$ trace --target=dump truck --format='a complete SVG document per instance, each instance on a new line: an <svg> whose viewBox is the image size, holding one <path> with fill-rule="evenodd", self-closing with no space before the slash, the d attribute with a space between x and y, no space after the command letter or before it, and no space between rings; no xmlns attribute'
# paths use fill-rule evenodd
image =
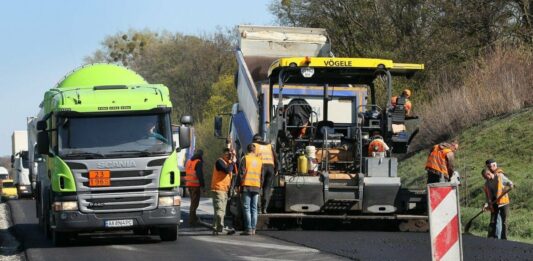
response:
<svg viewBox="0 0 533 261"><path fill-rule="evenodd" d="M11 158L12 166L12 175L15 187L16 187L18 196L19 198L28 197L32 197L32 191L29 170L28 136L27 131L14 131L12 135L12 154Z"/></svg>
<svg viewBox="0 0 533 261"><path fill-rule="evenodd" d="M138 74L124 67L110 64L90 64L75 70L69 74L53 88L45 92L37 124L37 150L42 156L46 168L38 173L36 206L38 219L46 234L58 245L67 243L79 233L88 233L97 231L132 230L136 234L158 234L163 241L173 241L177 239L181 200L178 189L180 182L180 172L176 163L178 150L189 147L191 116L182 116L179 128L179 145L176 150L173 139L171 114L172 108L168 88L161 84L148 83Z"/></svg>
<svg viewBox="0 0 533 261"><path fill-rule="evenodd" d="M238 27L240 39L236 55L238 69L235 80L238 98L230 113L228 134L221 133L225 118L223 113L215 118L215 135L225 139L240 157L256 133L275 148L279 166L267 214L260 214L259 218L268 226L284 223L280 219L327 219L350 220L370 219L395 220L402 230L427 230L426 191L403 188L397 173L398 160L395 155L406 153L409 144L417 132L416 118L410 119L405 117L405 108L400 104L393 108L390 102L394 77L409 78L425 68L423 64L398 63L388 59L337 57L333 55L326 30L317 28L271 27L245 25ZM392 151L378 157L368 154L368 147L375 133L381 135ZM378 90L384 90L384 95L389 104L378 105ZM238 200L233 200L230 209L234 217L238 217Z"/></svg>

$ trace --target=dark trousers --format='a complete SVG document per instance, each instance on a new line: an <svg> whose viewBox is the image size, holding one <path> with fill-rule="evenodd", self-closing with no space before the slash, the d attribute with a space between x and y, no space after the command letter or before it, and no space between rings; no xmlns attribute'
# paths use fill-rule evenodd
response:
<svg viewBox="0 0 533 261"><path fill-rule="evenodd" d="M188 189L191 201L190 205L189 214L189 223L190 225L194 225L197 223L198 219L196 212L199 205L199 203L201 191L200 187L188 187Z"/></svg>
<svg viewBox="0 0 533 261"><path fill-rule="evenodd" d="M506 233L507 235L507 218L509 215L509 204L499 207L496 205L493 206L494 210L495 211L491 213L491 217L489 226L488 237L491 238L495 238L502 239L506 240L507 238ZM500 220L498 220L498 215L500 218Z"/></svg>
<svg viewBox="0 0 533 261"><path fill-rule="evenodd" d="M272 188L275 175L275 170L274 165L270 164L264 164L262 167L262 188L261 207L261 211L262 213L266 213L271 198L272 192Z"/></svg>
<svg viewBox="0 0 533 261"><path fill-rule="evenodd" d="M435 172L436 171L427 170L427 184L436 183L442 183L450 181L441 173Z"/></svg>

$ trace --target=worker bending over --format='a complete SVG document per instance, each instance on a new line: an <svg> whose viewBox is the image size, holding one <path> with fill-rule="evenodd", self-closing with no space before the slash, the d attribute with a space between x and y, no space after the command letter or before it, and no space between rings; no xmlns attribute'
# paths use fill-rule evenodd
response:
<svg viewBox="0 0 533 261"><path fill-rule="evenodd" d="M426 163L425 168L427 172L427 184L434 183L449 182L451 177L455 174L454 167L454 163L455 153L459 147L459 144L457 140L454 140L450 143L442 143L434 145L427 159Z"/></svg>
<svg viewBox="0 0 533 261"><path fill-rule="evenodd" d="M384 142L383 137L377 132L373 134L372 139L368 147L368 156L371 157L385 157L386 153L389 149L388 145Z"/></svg>

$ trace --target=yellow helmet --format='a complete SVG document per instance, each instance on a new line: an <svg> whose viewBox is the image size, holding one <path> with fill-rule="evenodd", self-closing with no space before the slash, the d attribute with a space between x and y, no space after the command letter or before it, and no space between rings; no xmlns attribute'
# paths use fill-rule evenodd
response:
<svg viewBox="0 0 533 261"><path fill-rule="evenodd" d="M408 97L412 96L411 95L411 91L408 89L404 89L402 93L403 94Z"/></svg>

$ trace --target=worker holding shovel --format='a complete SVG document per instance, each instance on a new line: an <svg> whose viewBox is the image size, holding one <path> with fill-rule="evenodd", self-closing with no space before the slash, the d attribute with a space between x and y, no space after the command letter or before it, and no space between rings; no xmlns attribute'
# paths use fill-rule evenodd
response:
<svg viewBox="0 0 533 261"><path fill-rule="evenodd" d="M482 174L485 179L484 190L486 195L487 201L484 207L484 210L491 211L491 216L488 233L488 238L507 239L507 221L509 214L509 205L510 201L507 193L514 187L513 183L504 175L503 170L497 167L497 164L494 160L490 159L486 161L486 168L483 170ZM506 189L503 187L509 187Z"/></svg>

